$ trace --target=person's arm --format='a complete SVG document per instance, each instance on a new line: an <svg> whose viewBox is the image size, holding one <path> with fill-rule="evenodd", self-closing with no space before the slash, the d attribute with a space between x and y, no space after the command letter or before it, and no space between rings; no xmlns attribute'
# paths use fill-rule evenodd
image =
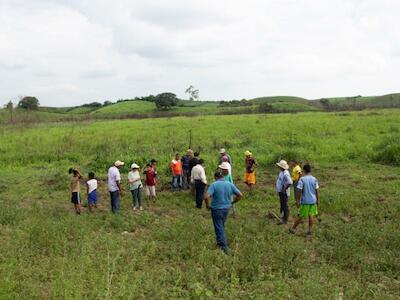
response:
<svg viewBox="0 0 400 300"><path fill-rule="evenodd" d="M320 195L319 188L317 188L316 191L317 205L318 207L320 204Z"/></svg>
<svg viewBox="0 0 400 300"><path fill-rule="evenodd" d="M118 187L120 194L122 193L122 188L120 182L121 181L116 181L116 183Z"/></svg>
<svg viewBox="0 0 400 300"><path fill-rule="evenodd" d="M232 202L232 204L234 204L238 202L242 199L243 195L240 191L239 194L237 194Z"/></svg>
<svg viewBox="0 0 400 300"><path fill-rule="evenodd" d="M298 207L300 207L301 196L302 194L302 189L297 188L297 192L295 193L296 205Z"/></svg>
<svg viewBox="0 0 400 300"><path fill-rule="evenodd" d="M211 198L210 194L206 193L205 198L204 197L205 204L207 209L210 209L209 202Z"/></svg>
<svg viewBox="0 0 400 300"><path fill-rule="evenodd" d="M205 175L205 170L206 169L202 168L201 175L201 181L205 184L207 184L206 173Z"/></svg>
<svg viewBox="0 0 400 300"><path fill-rule="evenodd" d="M190 179L191 183L194 183L194 173L192 168L191 173Z"/></svg>
<svg viewBox="0 0 400 300"><path fill-rule="evenodd" d="M285 178L283 185L282 192L285 193L288 188L293 184L293 182L291 178L291 176L286 174L285 176L286 180Z"/></svg>
<svg viewBox="0 0 400 300"><path fill-rule="evenodd" d="M87 182L86 184L86 191L87 197L89 194L89 186Z"/></svg>

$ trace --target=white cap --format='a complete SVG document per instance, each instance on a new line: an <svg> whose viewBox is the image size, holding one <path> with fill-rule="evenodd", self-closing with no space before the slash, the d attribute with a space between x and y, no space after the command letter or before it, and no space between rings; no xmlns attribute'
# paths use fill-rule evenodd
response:
<svg viewBox="0 0 400 300"><path fill-rule="evenodd" d="M229 163L225 162L224 162L222 163L218 166L218 167L223 170L229 170Z"/></svg>
<svg viewBox="0 0 400 300"><path fill-rule="evenodd" d="M119 160L117 160L114 164L115 167L124 166L125 164L125 163Z"/></svg>
<svg viewBox="0 0 400 300"><path fill-rule="evenodd" d="M133 163L131 166L131 169L139 169L140 168L137 164Z"/></svg>
<svg viewBox="0 0 400 300"><path fill-rule="evenodd" d="M225 154L226 153L226 149L225 148L221 148L220 150L220 154Z"/></svg>

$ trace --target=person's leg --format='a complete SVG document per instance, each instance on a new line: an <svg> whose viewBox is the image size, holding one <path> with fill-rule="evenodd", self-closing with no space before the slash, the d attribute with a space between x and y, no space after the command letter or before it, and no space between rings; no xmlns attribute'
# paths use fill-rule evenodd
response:
<svg viewBox="0 0 400 300"><path fill-rule="evenodd" d="M172 178L172 191L176 191L177 187L177 178L178 177L174 176Z"/></svg>
<svg viewBox="0 0 400 300"><path fill-rule="evenodd" d="M279 194L280 206L280 213L281 219L283 215L282 216L283 212L283 208L284 204L282 203L284 203L283 198L283 193L280 192Z"/></svg>
<svg viewBox="0 0 400 300"><path fill-rule="evenodd" d="M311 234L312 232L313 220L313 216L311 215L309 215L308 220L308 234Z"/></svg>
<svg viewBox="0 0 400 300"><path fill-rule="evenodd" d="M121 202L120 193L118 192L116 192L116 212L119 212L120 208L120 200Z"/></svg>
<svg viewBox="0 0 400 300"><path fill-rule="evenodd" d="M200 181L196 181L196 207L200 209L202 208L202 205L204 196L205 188L205 184L204 184Z"/></svg>
<svg viewBox="0 0 400 300"><path fill-rule="evenodd" d="M179 190L183 189L183 177L182 175L178 175L178 180L177 185L178 183L178 188Z"/></svg>
<svg viewBox="0 0 400 300"><path fill-rule="evenodd" d="M137 193L135 189L133 190L131 190L132 198L132 208L135 210L137 206Z"/></svg>
<svg viewBox="0 0 400 300"><path fill-rule="evenodd" d="M285 224L288 222L289 215L288 198L287 194L285 193L283 193L283 214L284 212L283 220Z"/></svg>
<svg viewBox="0 0 400 300"><path fill-rule="evenodd" d="M154 203L156 200L156 186L152 186L151 189L151 193L153 201Z"/></svg>
<svg viewBox="0 0 400 300"><path fill-rule="evenodd" d="M137 197L139 205L139 208L142 209L142 191L140 187L137 189Z"/></svg>
<svg viewBox="0 0 400 300"><path fill-rule="evenodd" d="M195 193L195 198L196 208L201 208L201 205L199 200L200 198L201 183L199 181L195 181L194 183Z"/></svg>
<svg viewBox="0 0 400 300"><path fill-rule="evenodd" d="M224 227L226 220L228 212L228 210L218 209L217 210L213 210L211 211L215 234L216 236L216 241L218 246L226 253L228 249L224 231Z"/></svg>

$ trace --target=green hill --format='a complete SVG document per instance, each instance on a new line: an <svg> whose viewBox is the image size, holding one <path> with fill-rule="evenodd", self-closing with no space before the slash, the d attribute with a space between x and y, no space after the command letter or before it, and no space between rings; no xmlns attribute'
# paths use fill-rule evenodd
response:
<svg viewBox="0 0 400 300"><path fill-rule="evenodd" d="M129 101L121 102L103 107L96 110L91 113L91 114L99 116L102 115L122 115L137 114L150 113L155 111L155 105L153 102L139 101L141 100L135 101Z"/></svg>

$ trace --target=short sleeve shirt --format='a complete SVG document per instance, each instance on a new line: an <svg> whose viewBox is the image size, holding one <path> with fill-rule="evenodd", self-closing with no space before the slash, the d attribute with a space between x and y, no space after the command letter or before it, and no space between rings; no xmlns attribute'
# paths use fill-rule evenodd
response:
<svg viewBox="0 0 400 300"><path fill-rule="evenodd" d="M108 189L110 192L114 192L119 190L117 183L121 181L121 178L119 170L117 167L113 166L114 167L110 167L108 171Z"/></svg>
<svg viewBox="0 0 400 300"><path fill-rule="evenodd" d="M76 192L80 192L80 186L79 177L77 176L73 176L71 180L71 191L72 193Z"/></svg>
<svg viewBox="0 0 400 300"><path fill-rule="evenodd" d="M239 195L240 193L239 189L233 184L227 181L222 180L218 180L211 184L208 189L207 193L212 197L211 208L214 209L227 209L231 207L231 199L233 195Z"/></svg>
<svg viewBox="0 0 400 300"><path fill-rule="evenodd" d="M292 180L295 182L297 182L299 179L302 172L301 166L297 165L293 168L292 173Z"/></svg>
<svg viewBox="0 0 400 300"><path fill-rule="evenodd" d="M311 175L308 175L301 177L296 188L302 191L301 198L301 204L314 204L317 202L316 191L319 187L319 185L317 179Z"/></svg>
<svg viewBox="0 0 400 300"><path fill-rule="evenodd" d="M280 193L285 185L286 186L293 184L293 183L292 179L288 170L284 170L279 173L278 178L276 183L276 187L277 193ZM287 196L289 197L290 195L290 191L289 187L286 191Z"/></svg>
<svg viewBox="0 0 400 300"><path fill-rule="evenodd" d="M93 192L95 190L97 190L98 184L97 180L95 179L91 179L87 181L88 191L89 194Z"/></svg>
<svg viewBox="0 0 400 300"><path fill-rule="evenodd" d="M129 189L131 190L135 190L141 186L142 184L139 171L130 171L128 174L128 180L133 181L134 181L133 183L129 183Z"/></svg>

